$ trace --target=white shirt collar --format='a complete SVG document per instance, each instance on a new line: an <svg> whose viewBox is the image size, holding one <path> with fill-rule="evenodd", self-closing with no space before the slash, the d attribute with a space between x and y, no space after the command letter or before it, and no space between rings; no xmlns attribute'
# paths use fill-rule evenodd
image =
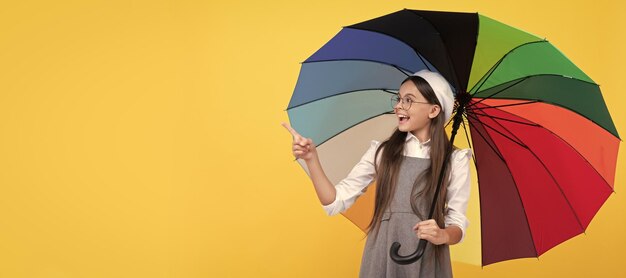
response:
<svg viewBox="0 0 626 278"><path fill-rule="evenodd" d="M430 139L429 139L424 142L420 142L420 140L410 132L407 132L407 135L405 141L410 141L408 140L414 139L418 144L423 145L429 145L431 141Z"/></svg>
<svg viewBox="0 0 626 278"><path fill-rule="evenodd" d="M429 153L431 140L430 139L422 143L417 137L412 134L413 133L408 132L405 142L404 155L410 157L429 158Z"/></svg>

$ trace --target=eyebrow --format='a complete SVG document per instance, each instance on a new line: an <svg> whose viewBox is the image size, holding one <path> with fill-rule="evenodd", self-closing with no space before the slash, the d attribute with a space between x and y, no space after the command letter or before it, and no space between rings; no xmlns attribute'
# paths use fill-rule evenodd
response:
<svg viewBox="0 0 626 278"><path fill-rule="evenodd" d="M417 96L411 93L408 93L403 97L410 96L416 97ZM398 96L402 97L400 93L397 93Z"/></svg>

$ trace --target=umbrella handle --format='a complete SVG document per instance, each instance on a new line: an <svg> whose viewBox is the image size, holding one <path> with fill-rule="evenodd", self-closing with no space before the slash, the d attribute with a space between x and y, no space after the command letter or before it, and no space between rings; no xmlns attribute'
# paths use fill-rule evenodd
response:
<svg viewBox="0 0 626 278"><path fill-rule="evenodd" d="M394 242L390 249L390 256L393 261L401 265L405 265L410 264L420 259L424 253L427 242L426 240L420 239L418 244L418 248L411 254L406 256L399 255L399 250L402 245L398 242Z"/></svg>

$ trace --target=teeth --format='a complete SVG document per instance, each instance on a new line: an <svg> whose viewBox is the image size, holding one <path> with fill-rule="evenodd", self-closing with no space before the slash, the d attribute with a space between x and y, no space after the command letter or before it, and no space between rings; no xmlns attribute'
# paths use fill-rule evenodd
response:
<svg viewBox="0 0 626 278"><path fill-rule="evenodd" d="M400 119L401 118L409 118L407 116L403 115L398 115Z"/></svg>

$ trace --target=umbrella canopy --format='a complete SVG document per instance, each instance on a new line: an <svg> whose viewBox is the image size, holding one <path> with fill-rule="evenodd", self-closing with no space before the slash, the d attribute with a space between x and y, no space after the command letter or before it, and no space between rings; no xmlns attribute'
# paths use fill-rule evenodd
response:
<svg viewBox="0 0 626 278"><path fill-rule="evenodd" d="M370 140L385 140L397 125L389 100L398 90L400 82L412 73L424 69L439 72L449 80L455 91L464 119L460 124L473 148L478 180L480 201L482 260L483 265L510 259L539 256L560 243L585 231L593 217L613 191L616 160L620 139L597 84L548 41L476 13L467 13L404 10L343 28L338 34L303 63L295 90L287 110L292 126L317 144L322 164L332 182L336 183L345 177L367 148ZM365 197L344 215L363 229L371 216L372 197Z"/></svg>

